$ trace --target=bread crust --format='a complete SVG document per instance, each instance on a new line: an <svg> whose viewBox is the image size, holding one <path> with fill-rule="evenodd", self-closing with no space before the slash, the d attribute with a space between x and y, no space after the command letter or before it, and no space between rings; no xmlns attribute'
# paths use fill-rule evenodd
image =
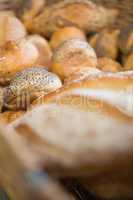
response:
<svg viewBox="0 0 133 200"><path fill-rule="evenodd" d="M52 72L53 72L60 76L60 77L63 81L66 77L67 78L76 71L79 70L83 69L87 67L90 68L90 67L94 67L94 69L97 65L97 57L95 52L93 49L86 41L78 39L71 39L61 44L55 51L53 55L52 62L52 69L51 67Z"/></svg>
<svg viewBox="0 0 133 200"><path fill-rule="evenodd" d="M35 64L38 58L38 51L34 45L24 39L21 40L17 42L9 42L4 45L4 46L0 48L0 84L5 85L7 85L10 81L13 76L18 72L22 70L30 67Z"/></svg>
<svg viewBox="0 0 133 200"><path fill-rule="evenodd" d="M97 31L102 28L114 22L115 19L118 14L118 11L114 9L110 10L105 8L101 6L97 6L93 3L91 1L85 0L64 0L56 3L45 6L44 10L40 12L40 14L34 17L29 16L27 19L27 15L22 17L25 25L30 32L35 32L41 34L45 36L49 36L54 32L60 29L61 28L68 26L73 26L78 27L86 32L95 31Z"/></svg>
<svg viewBox="0 0 133 200"><path fill-rule="evenodd" d="M100 112L116 118L117 119L122 119L128 122L133 120L132 104L133 80L133 73L131 72L126 72L110 73L100 72L98 73L90 74L89 76L84 79L80 81L75 82L68 84L54 92L50 94L40 98L33 102L33 105L40 104L54 103L72 106L72 107L76 107L80 109L92 109L92 111L96 112ZM125 98L125 103L122 105L120 101L123 98ZM114 103L110 101L110 98L113 98ZM104 97L107 95L107 98ZM90 91L92 91L91 93L90 95ZM114 100L115 98L116 96L116 100Z"/></svg>

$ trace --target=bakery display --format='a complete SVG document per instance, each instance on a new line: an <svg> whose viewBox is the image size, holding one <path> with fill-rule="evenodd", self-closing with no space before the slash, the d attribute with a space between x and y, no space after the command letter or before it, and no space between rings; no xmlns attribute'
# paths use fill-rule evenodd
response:
<svg viewBox="0 0 133 200"><path fill-rule="evenodd" d="M0 0L0 199L25 200L31 199L46 200L129 200L133 198L133 175L132 171L133 165L133 63L133 22L132 18L133 2L129 0L110 0L36 0Z"/></svg>

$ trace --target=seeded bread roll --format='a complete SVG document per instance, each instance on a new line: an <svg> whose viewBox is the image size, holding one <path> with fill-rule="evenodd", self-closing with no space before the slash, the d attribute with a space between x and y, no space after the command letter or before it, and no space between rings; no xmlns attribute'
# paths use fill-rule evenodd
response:
<svg viewBox="0 0 133 200"><path fill-rule="evenodd" d="M37 67L32 67L34 68L29 68L22 71L16 74L16 76L12 78L12 79L9 86L5 88L4 94L5 100L5 107L12 110L16 109L24 109L28 108L31 102L37 98L42 95L45 95L61 87L62 84L61 83L60 79L54 74L45 70L45 69Z"/></svg>
<svg viewBox="0 0 133 200"><path fill-rule="evenodd" d="M54 52L52 62L52 72L53 72L60 76L60 77L63 81L66 77L67 78L76 71L87 67L96 67L97 65L97 58L95 53L92 47L85 41L77 39L72 39L65 42Z"/></svg>

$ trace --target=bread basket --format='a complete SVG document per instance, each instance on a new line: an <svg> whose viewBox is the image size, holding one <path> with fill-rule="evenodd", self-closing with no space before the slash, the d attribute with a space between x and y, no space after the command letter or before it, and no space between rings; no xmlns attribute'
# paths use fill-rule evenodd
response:
<svg viewBox="0 0 133 200"><path fill-rule="evenodd" d="M26 131L25 135L29 137L28 142L23 139L20 135L19 138L13 128L14 124L10 127L6 128L4 124L0 125L0 183L1 189L0 194L0 200L4 200L9 198L9 200L28 200L30 199L47 200L103 200L99 198L96 198L92 191L90 194L85 186L86 178L80 179L80 181L74 176L71 177L69 173L69 164L71 164L73 160L72 156L69 161L69 157L66 153L66 160L68 157L68 164L61 156L62 162L55 162L56 155L51 156L53 152L52 148L46 143L46 148L42 149L43 143L42 143L40 148L34 144L34 142L30 144L28 143L30 139L32 140L28 134L29 133L33 134L33 132L23 125L22 121L17 131L21 133ZM114 8L119 10L119 16L115 22L112 26L114 28L122 28L128 25L133 25L133 0L91 0L99 5L103 5L108 8ZM8 8L7 4L7 9L14 9L17 15L20 16L27 7L30 6L30 0L29 3L24 0L13 0L15 1L12 5L11 1ZM46 173L41 169L39 164L41 163L41 157L45 158L45 163L50 162L50 168L47 165L43 168L46 169ZM46 0L45 4L49 5L62 0ZM64 178L63 174L67 172L64 170L64 163L66 164L68 172L68 178L66 173ZM59 171L61 171L60 184L55 177L58 176ZM40 144L40 138L32 137ZM126 179L128 176L128 170L124 173L127 173L124 178L128 182ZM125 164L125 167L128 167L131 171L131 167ZM5 4L0 2L0 6ZM0 7L0 11L4 8ZM46 153L46 152L50 150L50 153ZM131 166L133 164L131 158ZM52 163L54 166L53 168L51 167ZM54 157L54 162L52 161L53 157ZM103 173L102 176L107 175ZM129 161L131 156L129 155ZM91 182L95 181L95 176L93 181ZM57 155L57 160L59 159ZM55 166L55 171L53 169ZM8 138L8 134L10 135ZM87 169L83 169L84 171Z"/></svg>

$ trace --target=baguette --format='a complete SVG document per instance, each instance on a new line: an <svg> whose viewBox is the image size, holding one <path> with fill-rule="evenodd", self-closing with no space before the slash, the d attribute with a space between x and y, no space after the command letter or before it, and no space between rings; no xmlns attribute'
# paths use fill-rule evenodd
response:
<svg viewBox="0 0 133 200"><path fill-rule="evenodd" d="M81 81L80 80L73 83L65 86L55 92L45 96L44 98L42 97L33 102L33 104L35 104L40 101L42 103L51 103L55 102L59 104L67 104L73 106L81 107L85 109L91 104L86 105L83 101L82 103L82 99L86 99L93 104L93 100L97 102L96 104L101 104L102 101L103 105L100 110L104 110L109 111L110 115L111 114L107 107L111 106L113 110L117 110L121 116L124 115L128 118L132 118L133 114L132 97L133 99L133 72L131 71L112 73L103 72L99 70L98 73L90 73L86 78ZM77 99L77 104L73 103L73 98ZM114 116L117 112L111 112ZM124 100L121 99L124 98ZM106 106L104 106L105 103Z"/></svg>
<svg viewBox="0 0 133 200"><path fill-rule="evenodd" d="M45 170L59 177L66 176L75 177L79 177L85 186L100 197L115 199L125 199L133 197L132 187L133 183L133 172L132 174L133 160L132 156L133 148L133 136L132 134L133 126L133 72L127 72L111 73L99 72L90 74L84 79L66 85L60 89L39 99L34 102L34 108L25 115L8 125L8 128L12 128L35 148L39 156L41 154L41 162Z"/></svg>

